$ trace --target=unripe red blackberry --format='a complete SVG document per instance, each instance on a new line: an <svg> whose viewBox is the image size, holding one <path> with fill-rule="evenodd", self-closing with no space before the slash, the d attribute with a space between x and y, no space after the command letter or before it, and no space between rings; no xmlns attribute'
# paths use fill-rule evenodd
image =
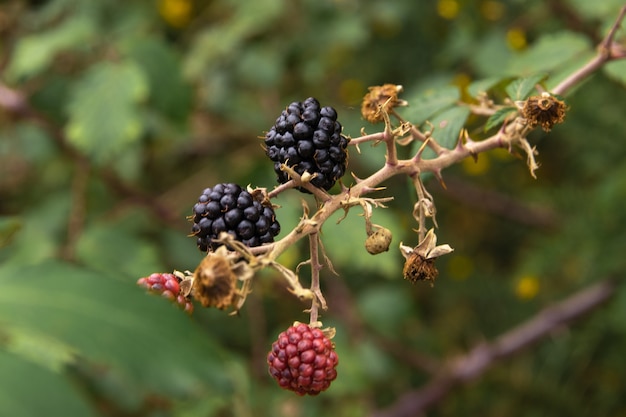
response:
<svg viewBox="0 0 626 417"><path fill-rule="evenodd" d="M152 293L158 294L176 303L190 315L193 311L193 304L181 291L180 284L181 278L171 273L154 273L148 276L140 278L137 282L137 284L148 289Z"/></svg>
<svg viewBox="0 0 626 417"><path fill-rule="evenodd" d="M234 183L222 183L205 189L194 206L192 219L193 223L191 231L193 236L197 237L197 246L202 251L215 250L220 245L213 240L218 238L221 232L227 232L250 248L273 242L275 237L280 231L280 226L275 216L274 211L270 204L265 204L254 197L251 193Z"/></svg>
<svg viewBox="0 0 626 417"><path fill-rule="evenodd" d="M265 136L265 147L267 156L274 162L274 169L278 177L278 183L286 183L289 179L288 174L280 169L281 164L286 164L301 175L306 171L315 175L311 182L316 187L328 190L344 175L347 163L347 149L348 139L341 135L342 126L337 120L337 113L333 107L322 107L316 99L311 97L302 102L293 102L284 110ZM301 187L301 191L308 192Z"/></svg>
<svg viewBox="0 0 626 417"><path fill-rule="evenodd" d="M316 395L328 388L330 384L337 376L336 367L338 363L338 358L331 340L319 329L298 322L279 335L277 340L273 344L267 359L270 374L278 383L281 387L295 392L299 395Z"/></svg>

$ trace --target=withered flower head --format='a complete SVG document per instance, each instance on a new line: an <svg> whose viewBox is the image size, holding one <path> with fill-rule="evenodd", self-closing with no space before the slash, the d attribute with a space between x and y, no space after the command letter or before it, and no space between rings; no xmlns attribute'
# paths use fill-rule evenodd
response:
<svg viewBox="0 0 626 417"><path fill-rule="evenodd" d="M418 281L427 281L433 284L438 275L438 271L434 264L437 257L450 253L454 250L447 244L436 246L437 239L433 229L430 229L424 238L415 248L411 248L400 243L400 249L406 260L403 270L404 278L414 283Z"/></svg>
<svg viewBox="0 0 626 417"><path fill-rule="evenodd" d="M235 301L237 297L237 278L231 267L231 263L227 257L220 253L216 252L210 252L201 262L194 272L193 279L193 296L197 300L205 307L215 307L219 309L224 309L230 307Z"/></svg>
<svg viewBox="0 0 626 417"><path fill-rule="evenodd" d="M398 94L403 91L403 87L401 85L385 84L381 86L375 86L369 87L369 91L364 97L362 102L361 111L363 118L374 124L384 121L383 112L389 112L392 108L400 106L407 106L407 101L398 99Z"/></svg>
<svg viewBox="0 0 626 417"><path fill-rule="evenodd" d="M527 99L523 104L521 111L524 118L526 118L529 124L533 128L540 125L544 131L548 132L556 124L563 123L567 107L564 102L544 91L540 96L533 96Z"/></svg>

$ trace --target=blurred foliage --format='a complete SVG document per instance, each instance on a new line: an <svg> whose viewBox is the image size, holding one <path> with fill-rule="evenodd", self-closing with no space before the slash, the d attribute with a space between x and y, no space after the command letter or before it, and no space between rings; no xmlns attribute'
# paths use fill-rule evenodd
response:
<svg viewBox="0 0 626 417"><path fill-rule="evenodd" d="M434 288L401 280L402 259L396 249L373 258L364 249L364 220L353 212L337 226L334 218L323 227L325 247L340 277L323 270L322 285L330 305L323 324L336 327L340 375L329 391L317 398L297 398L275 386L266 373L265 355L275 335L296 320L306 321L304 308L272 273L261 273L240 318L198 308L192 319L157 297L147 296L135 284L137 278L159 271L194 269L200 258L185 219L201 190L220 181L272 188L276 181L258 140L288 102L312 96L336 108L347 135L376 130L360 119L359 104L369 85L393 83L405 86L403 117L415 123L432 122L435 137L445 146L452 147L463 125L476 140L487 136L485 121L456 102L473 103L482 90L497 100L525 98L538 80L550 88L590 58L624 1L516 0L359 1L355 0L164 0L124 2L116 0L7 0L0 3L0 82L27 97L32 109L3 98L0 117L0 416L102 415L107 416L360 416L391 403L403 393L427 382L430 375L418 365L421 357L444 358L506 331L545 306L600 278L621 275L626 268L625 198L626 61L610 63L565 98L570 108L564 125L530 136L540 151L538 181L531 178L523 162L502 151L491 151L445 170L443 179L460 184L446 192L435 181L426 184L438 204L439 241L452 244L456 252L437 261L441 274ZM430 415L535 416L625 415L626 286L611 304L588 319L489 371L480 381L452 393ZM388 209L376 209L372 221L392 229L396 243L416 244L411 211L414 198L405 179L393 179L384 194L396 196ZM384 164L383 147L365 147L351 155L349 168L362 178ZM301 216L300 195L280 195L278 215L285 234ZM514 204L519 217L459 194L458 190L486 189L495 203ZM306 257L306 245L297 245L278 260L293 268ZM486 127L495 129L506 115L504 111ZM537 207L549 214L546 221L533 216Z"/></svg>

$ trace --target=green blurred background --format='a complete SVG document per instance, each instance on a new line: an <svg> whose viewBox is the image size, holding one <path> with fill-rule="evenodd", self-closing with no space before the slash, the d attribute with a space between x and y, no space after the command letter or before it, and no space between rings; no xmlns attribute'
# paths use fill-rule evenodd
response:
<svg viewBox="0 0 626 417"><path fill-rule="evenodd" d="M269 272L260 274L239 317L197 307L191 318L157 297L146 295L134 282L152 272L193 269L202 257L189 233L188 213L203 189L222 181L271 188L277 183L259 140L289 102L312 96L336 108L346 135L377 131L360 118L360 102L369 85L403 84L408 102L451 86L469 103L472 83L547 72L552 86L595 54L594 48L618 14L622 1L371 0L143 1L89 0L4 0L0 9L0 416L362 416L393 404L403 393L424 385L444 360L505 332L550 304L600 279L623 276L626 265L626 164L626 65L617 61L590 77L565 98L570 108L564 124L530 136L540 152L537 181L530 176L524 162L500 149L444 170L447 191L435 182L426 183L438 206L439 242L454 246L455 252L436 261L441 274L433 288L402 280L403 259L396 249L373 258L364 250L364 220L353 212L337 226L333 219L323 228L323 241L339 277L323 271L322 286L330 308L322 317L325 325L337 327L338 379L318 398L300 398L279 389L267 373L264 357L276 335L295 320L306 321L305 307L287 292L281 278ZM611 303L569 328L561 329L541 344L495 366L473 384L455 389L427 413L433 416L626 416L626 287L621 285ZM375 212L372 220L393 230L394 243L417 244L411 212L415 197L405 178L385 183L395 201ZM362 178L384 164L384 147L362 146L362 154L351 153L349 169ZM298 221L303 196L294 191L277 198L283 237ZM292 268L307 257L307 245L295 245L278 260ZM473 139L485 137L480 119L467 119Z"/></svg>

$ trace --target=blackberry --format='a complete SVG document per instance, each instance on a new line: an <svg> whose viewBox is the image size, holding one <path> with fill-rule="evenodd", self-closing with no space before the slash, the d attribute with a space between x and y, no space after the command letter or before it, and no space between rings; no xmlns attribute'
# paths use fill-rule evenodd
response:
<svg viewBox="0 0 626 417"><path fill-rule="evenodd" d="M316 395L328 388L330 384L337 376L336 367L338 363L338 357L330 340L321 330L298 322L279 335L277 340L273 344L267 359L270 374L282 388L293 391L300 395Z"/></svg>
<svg viewBox="0 0 626 417"><path fill-rule="evenodd" d="M322 107L316 99L311 97L302 102L293 102L285 109L267 133L264 139L266 154L274 163L274 170L277 174L279 183L286 183L289 179L288 174L280 169L281 164L285 163L301 175L306 171L315 175L311 182L316 187L328 190L344 175L347 163L347 151L348 139L341 135L342 126L337 120L337 111L331 107ZM302 192L308 192L300 187Z"/></svg>
<svg viewBox="0 0 626 417"><path fill-rule="evenodd" d="M249 247L253 247L273 242L275 237L280 231L280 226L276 218L272 206L253 197L251 193L234 183L222 183L204 190L193 207L192 225L191 232L197 239L197 246L202 251L215 250L220 244L213 240L218 238L221 232L227 232Z"/></svg>
<svg viewBox="0 0 626 417"><path fill-rule="evenodd" d="M137 282L137 284L147 289L152 293L159 294L168 299L174 302L181 308L185 310L190 315L193 311L193 304L181 291L180 283L182 278L170 273L152 273L150 276L140 278Z"/></svg>

